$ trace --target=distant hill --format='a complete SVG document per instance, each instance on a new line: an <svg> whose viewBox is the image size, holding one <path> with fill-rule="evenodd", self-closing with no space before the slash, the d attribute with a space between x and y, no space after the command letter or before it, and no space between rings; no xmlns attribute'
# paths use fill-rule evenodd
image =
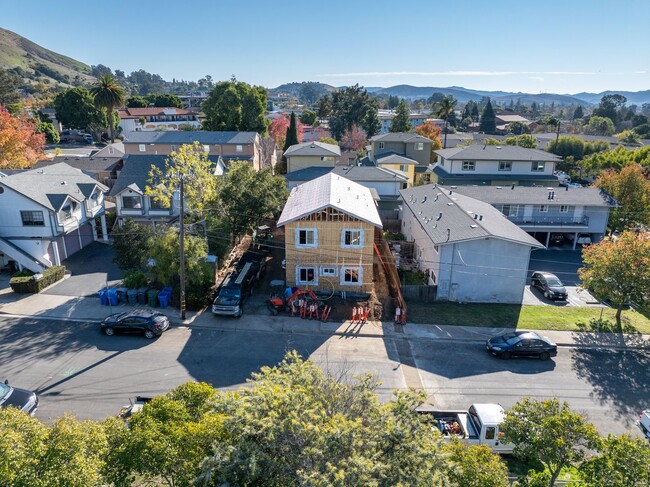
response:
<svg viewBox="0 0 650 487"><path fill-rule="evenodd" d="M580 93L573 95L573 96L593 104L598 104L603 96L610 94L619 94L625 96L627 99L627 105L634 104L640 105L644 103L650 103L650 90L646 90L644 91L633 92L627 91L606 91L599 93Z"/></svg>
<svg viewBox="0 0 650 487"><path fill-rule="evenodd" d="M24 83L28 83L45 79L66 84L71 84L77 75L84 81L90 81L94 79L91 75L91 67L70 57L51 51L11 31L0 28L0 67L8 70L12 70L21 77Z"/></svg>

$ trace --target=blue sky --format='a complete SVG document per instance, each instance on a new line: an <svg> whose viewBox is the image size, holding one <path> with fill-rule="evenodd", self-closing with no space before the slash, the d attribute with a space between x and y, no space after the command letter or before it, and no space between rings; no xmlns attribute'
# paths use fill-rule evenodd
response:
<svg viewBox="0 0 650 487"><path fill-rule="evenodd" d="M567 93L650 89L650 37L646 31L650 12L649 0L626 0L622 2L599 0L490 1L486 0L443 1L329 0L324 2L284 0L206 0L202 1L134 0L67 0L58 2L37 0L3 1L0 25L50 49L90 64L102 64L129 72L141 68L169 79L196 80L208 74L216 80L226 80L234 73L239 80L271 87L290 81L320 81L338 86L357 83L367 86L415 85L420 86L457 86L488 90Z"/></svg>

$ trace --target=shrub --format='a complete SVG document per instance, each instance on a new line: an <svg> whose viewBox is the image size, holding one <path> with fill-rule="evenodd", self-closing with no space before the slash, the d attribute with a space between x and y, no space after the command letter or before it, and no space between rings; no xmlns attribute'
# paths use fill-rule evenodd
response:
<svg viewBox="0 0 650 487"><path fill-rule="evenodd" d="M143 272L139 270L132 270L125 275L123 280L124 286L130 289L137 289L143 287L147 285L147 278Z"/></svg>
<svg viewBox="0 0 650 487"><path fill-rule="evenodd" d="M10 285L13 291L17 293L38 293L47 287L62 279L65 274L65 266L53 266L41 272L40 277L36 278L37 274L34 274L30 276L14 277L10 280Z"/></svg>

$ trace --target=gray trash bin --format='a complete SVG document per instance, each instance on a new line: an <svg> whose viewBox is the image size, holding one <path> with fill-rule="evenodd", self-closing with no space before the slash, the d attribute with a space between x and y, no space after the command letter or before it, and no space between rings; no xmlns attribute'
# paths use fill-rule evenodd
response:
<svg viewBox="0 0 650 487"><path fill-rule="evenodd" d="M148 288L146 287L142 287L137 290L137 298L138 304L145 305L147 304L147 294Z"/></svg>

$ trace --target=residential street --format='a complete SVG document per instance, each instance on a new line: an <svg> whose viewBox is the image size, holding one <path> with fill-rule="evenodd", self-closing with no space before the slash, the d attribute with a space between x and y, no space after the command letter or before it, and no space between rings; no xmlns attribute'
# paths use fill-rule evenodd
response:
<svg viewBox="0 0 650 487"><path fill-rule="evenodd" d="M503 361L489 356L478 341L443 339L401 334L383 336L293 333L280 331L243 331L244 317L237 329L226 331L208 327L173 328L156 341L150 341L138 336L103 336L96 324L22 318L0 317L0 359L3 366L2 373L14 386L34 389L40 394L41 404L37 416L47 421L69 411L81 418L99 419L116 413L132 396L161 394L188 380L206 381L220 388L237 388L262 366L276 364L293 347L331 373L348 377L368 372L374 373L383 383L378 393L387 401L395 388L424 386L432 402L440 407L463 408L474 402L498 402L507 407L526 394L539 398L555 396L568 401L577 410L586 412L602 433L638 432L634 423L639 411L650 404L650 378L647 373L650 357L647 351L613 351L562 347L556 359L546 362L531 360Z"/></svg>

